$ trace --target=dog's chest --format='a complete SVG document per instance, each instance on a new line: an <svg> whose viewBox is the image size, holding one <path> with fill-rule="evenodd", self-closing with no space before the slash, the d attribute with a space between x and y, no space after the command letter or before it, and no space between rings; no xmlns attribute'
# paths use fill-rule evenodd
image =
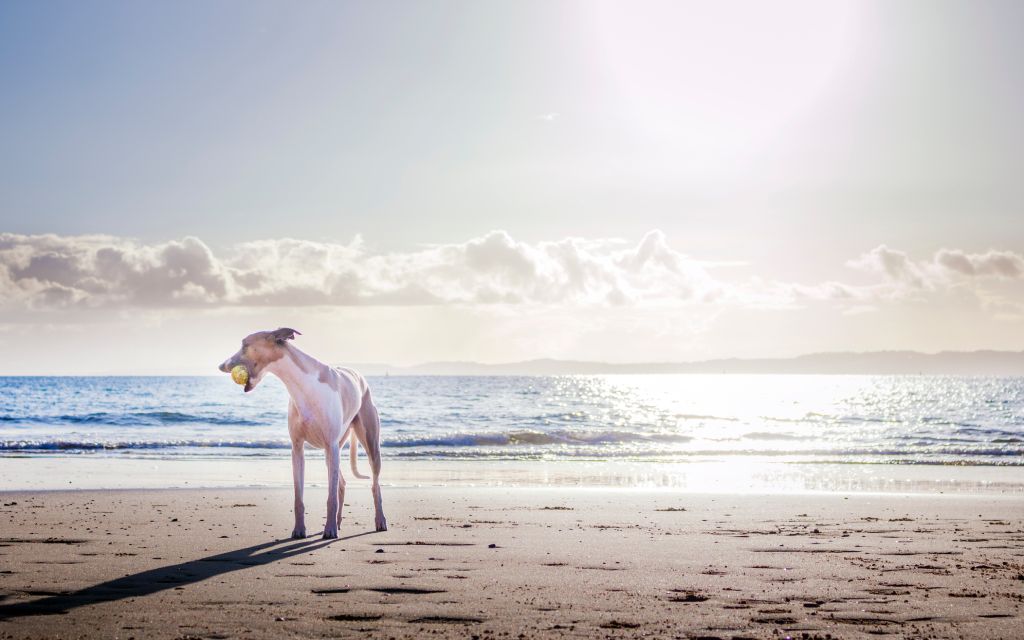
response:
<svg viewBox="0 0 1024 640"><path fill-rule="evenodd" d="M342 408L338 394L328 387L317 384L311 386L307 392L298 397L293 397L289 409L289 427L293 437L297 436L315 446L322 447L340 437L342 417Z"/></svg>

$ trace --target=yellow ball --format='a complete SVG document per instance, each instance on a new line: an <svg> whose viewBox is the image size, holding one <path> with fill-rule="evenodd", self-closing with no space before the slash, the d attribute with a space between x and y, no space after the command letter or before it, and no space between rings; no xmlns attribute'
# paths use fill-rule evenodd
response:
<svg viewBox="0 0 1024 640"><path fill-rule="evenodd" d="M249 374L247 368L243 365L237 365L231 369L231 375L234 382L239 385L243 385L246 384L249 378Z"/></svg>

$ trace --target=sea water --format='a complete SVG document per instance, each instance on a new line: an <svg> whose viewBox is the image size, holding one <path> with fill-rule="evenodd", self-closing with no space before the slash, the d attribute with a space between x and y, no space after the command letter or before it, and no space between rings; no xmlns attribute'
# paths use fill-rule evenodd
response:
<svg viewBox="0 0 1024 640"><path fill-rule="evenodd" d="M410 376L370 377L370 386L381 416L384 459L522 461L707 462L753 459L783 462L1024 466L1024 378L927 376L749 375L625 375L621 376ZM218 459L287 458L290 446L286 424L287 391L271 377L247 395L226 376L207 377L0 377L0 458L69 456L99 458L200 460Z"/></svg>

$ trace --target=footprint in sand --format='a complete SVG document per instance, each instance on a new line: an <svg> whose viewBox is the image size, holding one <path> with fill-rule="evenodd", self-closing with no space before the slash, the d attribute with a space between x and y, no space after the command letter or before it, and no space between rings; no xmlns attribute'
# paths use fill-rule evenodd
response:
<svg viewBox="0 0 1024 640"><path fill-rule="evenodd" d="M416 618L409 621L410 624L424 623L431 624L475 624L484 622L486 619L471 617L443 616L426 616L424 617Z"/></svg>

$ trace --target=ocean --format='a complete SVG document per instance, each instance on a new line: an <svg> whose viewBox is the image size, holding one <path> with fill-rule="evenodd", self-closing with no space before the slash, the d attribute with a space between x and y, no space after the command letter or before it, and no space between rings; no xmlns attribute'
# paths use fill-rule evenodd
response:
<svg viewBox="0 0 1024 640"><path fill-rule="evenodd" d="M398 376L369 378L382 418L385 459L502 460L588 460L706 462L752 458L782 462L1024 466L1024 378L931 376L744 375L627 375L619 376ZM218 459L287 458L286 393L279 381L270 377L248 395L225 376L210 377L0 377L0 457L79 457L201 460Z"/></svg>

